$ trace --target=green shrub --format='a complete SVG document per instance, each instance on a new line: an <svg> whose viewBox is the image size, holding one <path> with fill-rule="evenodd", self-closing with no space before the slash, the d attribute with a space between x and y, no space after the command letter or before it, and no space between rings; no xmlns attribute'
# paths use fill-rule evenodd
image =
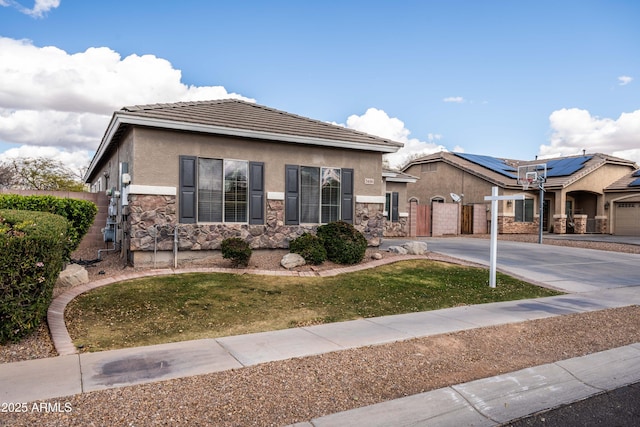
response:
<svg viewBox="0 0 640 427"><path fill-rule="evenodd" d="M66 251L67 257L78 247L82 239L86 234L93 223L97 212L97 206L92 202L85 200L58 197L47 195L34 195L26 196L11 194L2 194L0 197L0 209L13 209L17 210L46 212L56 214L66 218L69 222L69 227L68 231L69 243Z"/></svg>
<svg viewBox="0 0 640 427"><path fill-rule="evenodd" d="M355 264L361 261L364 257L367 246L367 241L363 234L356 229L353 225L342 221L335 221L318 227L317 235L322 241L327 253L327 258L331 261L342 264Z"/></svg>
<svg viewBox="0 0 640 427"><path fill-rule="evenodd" d="M234 267L242 266L246 267L248 265L252 252L252 251L247 242L237 237L229 238L222 241L221 245L222 255L224 259L230 259Z"/></svg>
<svg viewBox="0 0 640 427"><path fill-rule="evenodd" d="M310 233L305 233L300 236L289 243L289 248L291 252L301 255L307 263L314 265L322 264L327 258L327 252L320 238Z"/></svg>
<svg viewBox="0 0 640 427"><path fill-rule="evenodd" d="M9 210L0 210L0 344L17 341L37 328L45 316L52 299L53 288L65 261L65 251L68 246L68 221L60 216L47 213Z"/></svg>

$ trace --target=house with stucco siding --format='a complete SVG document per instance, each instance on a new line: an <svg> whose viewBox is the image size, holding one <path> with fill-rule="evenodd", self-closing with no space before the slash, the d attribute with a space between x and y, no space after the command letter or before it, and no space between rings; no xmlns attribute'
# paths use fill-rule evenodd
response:
<svg viewBox="0 0 640 427"><path fill-rule="evenodd" d="M415 235L432 235L440 218L439 214L445 207L436 204L457 204L459 209L448 208L446 222L461 224L447 233L478 234L486 233L489 205L483 197L491 195L492 187L498 187L500 195L524 195L524 200L503 200L498 203L498 231L505 234L534 234L538 232L541 220L544 231L557 234L574 233L640 233L637 226L640 220L640 176L637 170L639 166L632 161L601 153L584 153L580 155L541 160L520 160L465 153L440 152L412 160L401 171L417 178L415 182L407 183L407 195L412 206L409 211L420 212L422 208L428 211L427 215L412 215L412 230L426 230L423 234L418 231ZM517 181L518 167L545 163L547 174L542 201L538 186L534 185L525 190ZM432 222L425 225L421 221Z"/></svg>
<svg viewBox="0 0 640 427"><path fill-rule="evenodd" d="M241 237L253 248L287 248L289 241L307 231L313 232L318 225L338 220L350 222L363 233L371 246L378 246L385 232L387 217L398 222L400 216L390 213L393 205L386 192L386 181L406 181L398 188L390 190L391 196L398 193L409 177L384 175L382 155L398 151L401 143L252 103L234 99L146 105L125 107L114 113L84 178L93 191L105 191L110 197L109 215L105 227L105 240L113 244L134 265L166 265L181 259L206 257L210 251L219 249L221 241L229 237Z"/></svg>

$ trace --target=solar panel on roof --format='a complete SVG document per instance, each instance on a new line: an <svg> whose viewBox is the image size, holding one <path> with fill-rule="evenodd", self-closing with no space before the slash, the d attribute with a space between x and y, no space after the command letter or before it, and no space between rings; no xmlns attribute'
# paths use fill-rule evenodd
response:
<svg viewBox="0 0 640 427"><path fill-rule="evenodd" d="M637 178L628 185L630 187L640 187L640 178Z"/></svg>
<svg viewBox="0 0 640 427"><path fill-rule="evenodd" d="M456 155L471 162L505 176L516 179L516 169L513 167L507 164L504 160L488 156L463 153L453 153Z"/></svg>
<svg viewBox="0 0 640 427"><path fill-rule="evenodd" d="M557 159L549 160L547 163L547 177L557 177L568 176L573 174L584 167L584 163L590 160L593 156L583 156L581 157Z"/></svg>

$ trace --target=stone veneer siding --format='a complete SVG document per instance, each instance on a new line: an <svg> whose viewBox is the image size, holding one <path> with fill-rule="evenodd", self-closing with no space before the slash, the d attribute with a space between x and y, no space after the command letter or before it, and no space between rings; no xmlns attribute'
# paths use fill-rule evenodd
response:
<svg viewBox="0 0 640 427"><path fill-rule="evenodd" d="M284 225L284 200L267 200L266 211L266 223L262 225L236 224L178 224L178 251L218 250L224 238L239 237L248 242L253 249L267 249L288 248L289 242L306 232L315 232L317 225ZM174 227L178 219L175 196L140 195L129 195L130 251L173 251L174 239ZM354 226L364 234L370 246L379 246L383 235L385 220L383 213L384 204L370 203L356 203Z"/></svg>
<svg viewBox="0 0 640 427"><path fill-rule="evenodd" d="M384 237L405 237L409 236L409 217L400 217L397 222L393 222L389 220L385 220Z"/></svg>
<svg viewBox="0 0 640 427"><path fill-rule="evenodd" d="M535 217L533 222L516 222L514 216L510 216L498 215L498 232L501 234L534 234L539 232L539 218Z"/></svg>

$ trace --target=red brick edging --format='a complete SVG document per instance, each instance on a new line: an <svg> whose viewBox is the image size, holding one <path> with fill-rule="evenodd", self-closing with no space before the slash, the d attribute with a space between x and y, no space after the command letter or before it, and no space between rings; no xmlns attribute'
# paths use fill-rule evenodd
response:
<svg viewBox="0 0 640 427"><path fill-rule="evenodd" d="M65 324L64 315L67 304L76 297L90 290L115 283L138 278L153 277L177 274L194 273L218 273L251 274L279 276L308 277L328 277L346 273L364 270L400 261L419 259L435 259L426 255L398 255L392 257L375 260L366 263L315 272L311 271L302 272L286 270L259 270L255 269L209 268L160 269L129 273L95 281L69 289L54 299L47 312L47 321L55 349L59 356L77 354L77 349L74 345Z"/></svg>

